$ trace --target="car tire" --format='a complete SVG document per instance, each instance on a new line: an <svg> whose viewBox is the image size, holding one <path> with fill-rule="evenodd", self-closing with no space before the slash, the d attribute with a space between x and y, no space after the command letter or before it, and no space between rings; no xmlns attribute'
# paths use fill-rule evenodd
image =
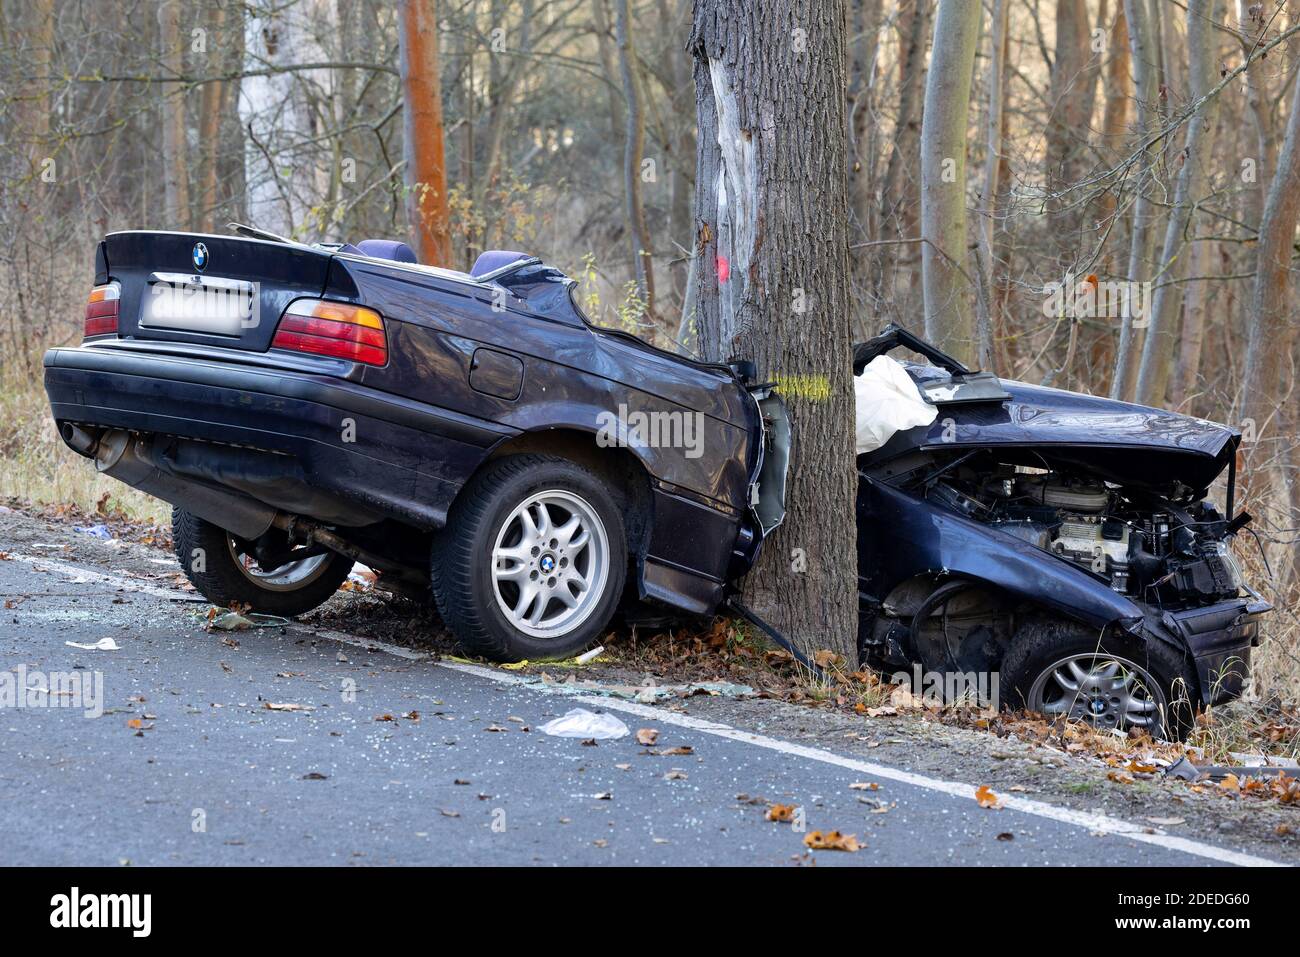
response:
<svg viewBox="0 0 1300 957"><path fill-rule="evenodd" d="M1097 631L1070 620L1031 619L1019 628L1001 664L1000 675L1003 702L1013 708L1023 708L1053 717L1063 715L1105 728L1146 727L1155 737L1182 741L1194 725L1199 697L1196 675L1189 658L1156 639L1144 642L1112 634L1099 638Z"/></svg>
<svg viewBox="0 0 1300 957"><path fill-rule="evenodd" d="M577 654L602 633L618 605L626 578L628 557L620 500L599 476L568 460L548 455L524 454L500 458L469 482L451 508L446 527L435 536L431 558L431 586L441 616L467 651L497 661L561 659Z"/></svg>
<svg viewBox="0 0 1300 957"><path fill-rule="evenodd" d="M172 519L173 549L186 576L199 592L218 607L249 606L254 612L284 616L296 616L317 607L330 598L347 578L353 564L350 559L332 552L310 557L270 573L251 567L242 560L239 543L225 530L180 508L173 508Z"/></svg>

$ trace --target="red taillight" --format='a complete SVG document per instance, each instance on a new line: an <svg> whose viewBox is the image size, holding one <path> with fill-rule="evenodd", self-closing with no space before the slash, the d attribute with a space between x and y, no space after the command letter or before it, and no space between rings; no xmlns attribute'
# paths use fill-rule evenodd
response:
<svg viewBox="0 0 1300 957"><path fill-rule="evenodd" d="M281 318L271 346L276 348L346 359L351 361L380 366L387 362L386 339L382 317L374 310L344 303L307 299L299 299L290 304Z"/></svg>
<svg viewBox="0 0 1300 957"><path fill-rule="evenodd" d="M118 283L113 282L93 288L90 294L84 314L84 338L118 333L120 287Z"/></svg>

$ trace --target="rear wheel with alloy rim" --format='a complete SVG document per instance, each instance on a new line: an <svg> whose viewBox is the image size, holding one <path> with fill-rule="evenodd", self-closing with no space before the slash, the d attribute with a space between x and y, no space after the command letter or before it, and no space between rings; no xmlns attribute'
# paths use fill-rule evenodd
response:
<svg viewBox="0 0 1300 957"><path fill-rule="evenodd" d="M518 454L493 463L464 489L451 510L446 528L436 537L431 562L435 598L444 619L469 651L499 661L566 657L581 650L603 631L615 608L626 577L627 549L620 506L602 478L572 462L551 456Z"/></svg>
<svg viewBox="0 0 1300 957"><path fill-rule="evenodd" d="M259 564L250 544L235 537L225 530L180 508L173 508L172 522L174 551L188 579L213 604L222 607L237 605L247 606L256 612L286 616L298 615L315 608L330 598L348 576L354 562L339 554L301 548L289 550L288 561L267 570ZM279 546L288 550L288 541L285 535ZM274 530L268 534L284 536Z"/></svg>

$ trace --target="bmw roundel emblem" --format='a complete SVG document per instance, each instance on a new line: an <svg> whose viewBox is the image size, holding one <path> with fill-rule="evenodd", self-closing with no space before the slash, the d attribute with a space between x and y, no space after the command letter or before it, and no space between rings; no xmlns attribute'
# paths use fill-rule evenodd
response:
<svg viewBox="0 0 1300 957"><path fill-rule="evenodd" d="M209 254L206 245L201 242L194 244L192 252L192 262L196 270L202 271L208 263Z"/></svg>

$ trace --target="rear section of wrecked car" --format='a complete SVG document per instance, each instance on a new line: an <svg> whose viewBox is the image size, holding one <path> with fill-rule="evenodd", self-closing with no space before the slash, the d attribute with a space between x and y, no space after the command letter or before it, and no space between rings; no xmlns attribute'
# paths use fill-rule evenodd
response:
<svg viewBox="0 0 1300 957"><path fill-rule="evenodd" d="M999 669L1028 621L1071 621L1097 637L1188 663L1185 694L1204 705L1239 696L1259 637L1259 617L1270 608L1245 582L1229 543L1250 516L1232 514L1238 432L1213 423L1119 402L1013 382L981 383L961 394L971 375L940 353L937 361L950 367L910 366L909 373L940 410L934 424L898 433L874 453L861 456L858 502L861 645L864 656L885 667L921 663L927 670L983 673ZM1222 513L1208 498L1211 484L1228 470L1227 506Z"/></svg>
<svg viewBox="0 0 1300 957"><path fill-rule="evenodd" d="M711 613L723 599L725 583L752 565L764 532L782 519L781 477L788 441L765 456L769 431L785 419L777 401L731 366L696 362L589 323L573 301L573 281L534 258L515 253L486 253L472 274L417 265L412 255L370 255L353 246L305 246L237 226L240 237L136 231L109 234L97 250L94 296L112 296L107 306L92 300L82 346L49 350L45 357L45 383L53 416L66 443L104 472L173 504L178 514L229 533L232 552L260 578L328 552L367 563L416 584L429 584L431 549L472 489L509 460L559 459L580 468L610 494L627 551L627 577L636 595L691 613ZM301 317L302 305L369 318L364 355L347 343L329 355L302 346L341 345L301 331L334 320ZM236 301L242 313L218 328L187 304Z"/></svg>

